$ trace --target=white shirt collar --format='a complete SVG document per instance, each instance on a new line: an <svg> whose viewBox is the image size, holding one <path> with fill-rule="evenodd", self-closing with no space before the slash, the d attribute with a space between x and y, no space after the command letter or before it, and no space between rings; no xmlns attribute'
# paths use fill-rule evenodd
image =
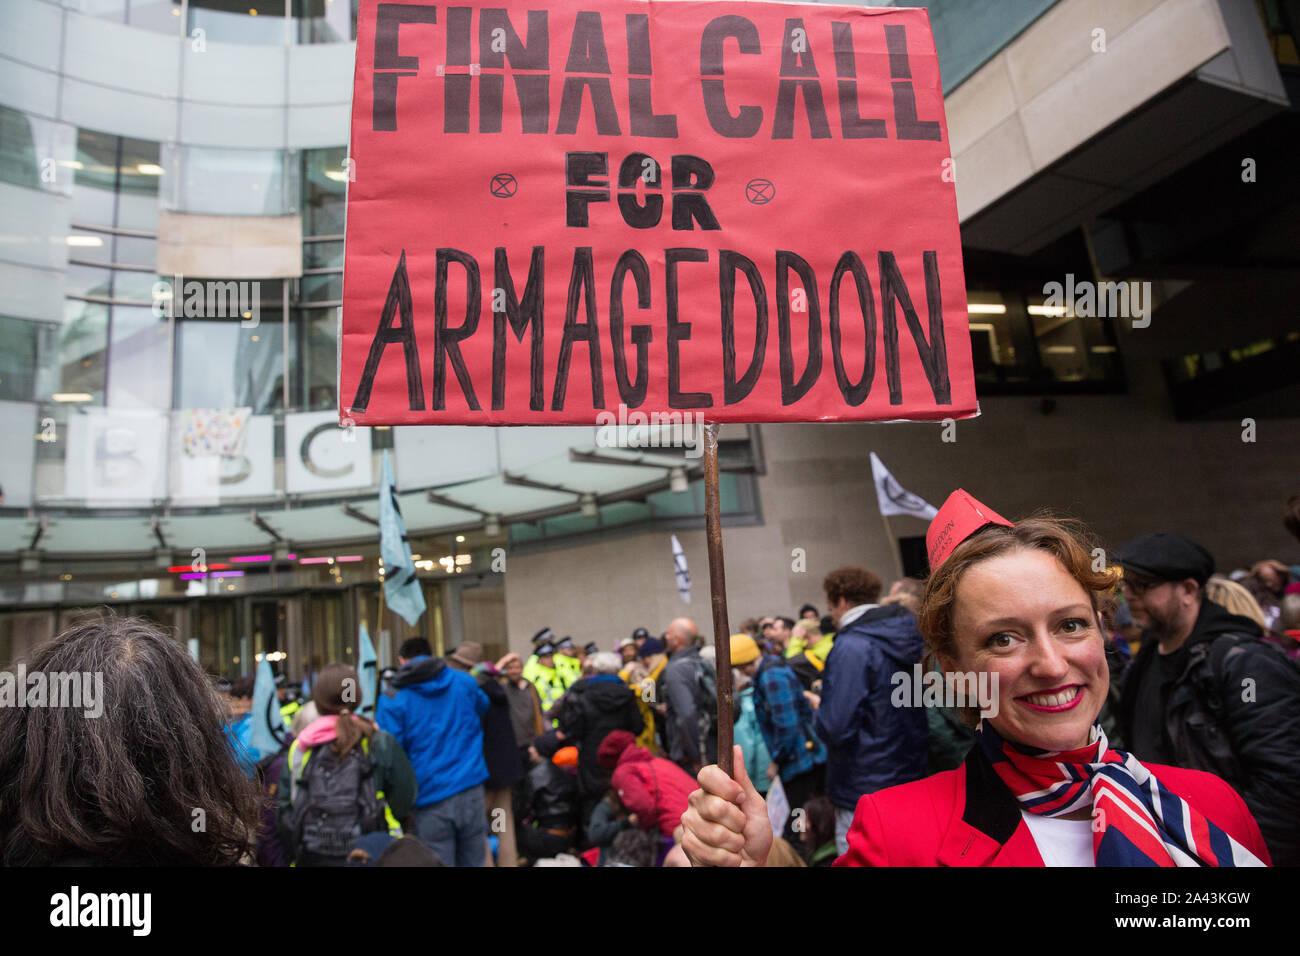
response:
<svg viewBox="0 0 1300 956"><path fill-rule="evenodd" d="M844 613L839 622L837 630L841 630L870 610L881 606L877 604L862 604L854 607Z"/></svg>

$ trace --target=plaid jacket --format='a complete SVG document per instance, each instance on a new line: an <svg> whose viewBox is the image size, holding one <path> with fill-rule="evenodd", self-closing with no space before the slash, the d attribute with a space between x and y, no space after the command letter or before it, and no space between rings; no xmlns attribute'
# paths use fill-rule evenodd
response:
<svg viewBox="0 0 1300 956"><path fill-rule="evenodd" d="M761 732L772 759L778 766L781 779L787 781L809 771L826 760L827 750L812 729L813 715L799 679L785 661L773 655L765 655L754 679L754 704Z"/></svg>

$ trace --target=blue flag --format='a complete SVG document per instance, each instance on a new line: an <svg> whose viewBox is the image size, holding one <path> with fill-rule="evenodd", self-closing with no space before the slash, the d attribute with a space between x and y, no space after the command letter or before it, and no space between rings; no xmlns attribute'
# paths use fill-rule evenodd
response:
<svg viewBox="0 0 1300 956"><path fill-rule="evenodd" d="M359 661L358 672L362 687L361 705L357 711L358 714L374 719L377 675L378 670L376 653L369 636L366 624L361 622L358 643L358 657Z"/></svg>
<svg viewBox="0 0 1300 956"><path fill-rule="evenodd" d="M394 485L389 454L386 448L383 455L382 474L378 506L381 556L385 567L384 595L389 607L413 627L426 609L426 603L418 580L400 511L400 507Z"/></svg>
<svg viewBox="0 0 1300 956"><path fill-rule="evenodd" d="M255 759L276 753L280 748L287 732L276 695L274 674L270 662L263 660L259 665L254 687L252 709L250 713L251 727L248 740L249 748L254 751Z"/></svg>

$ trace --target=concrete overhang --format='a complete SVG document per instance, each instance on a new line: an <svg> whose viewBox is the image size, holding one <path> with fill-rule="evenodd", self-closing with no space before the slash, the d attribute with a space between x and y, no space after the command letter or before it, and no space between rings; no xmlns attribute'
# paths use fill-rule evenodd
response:
<svg viewBox="0 0 1300 956"><path fill-rule="evenodd" d="M1289 101L1254 4L1222 0L1140 0L1122 4L1100 4L1083 0L1062 0L945 99L964 245L975 248L1026 256L1288 107Z"/></svg>

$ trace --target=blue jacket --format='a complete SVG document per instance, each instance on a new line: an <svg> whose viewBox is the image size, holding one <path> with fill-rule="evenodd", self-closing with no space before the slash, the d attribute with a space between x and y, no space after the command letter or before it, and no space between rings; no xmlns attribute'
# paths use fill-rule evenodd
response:
<svg viewBox="0 0 1300 956"><path fill-rule="evenodd" d="M406 662L391 683L398 691L392 698L381 698L376 719L380 727L395 737L406 753L415 772L418 788L415 808L425 807L485 782L489 776L483 752L482 716L489 708L489 700L472 675L448 667L441 658L422 656Z"/></svg>
<svg viewBox="0 0 1300 956"><path fill-rule="evenodd" d="M910 670L923 657L923 644L914 616L898 605L870 609L837 634L824 671L821 701L813 727L829 751L826 774L827 796L838 808L853 809L862 795L921 778L925 773L928 739L927 719L923 708L897 708L891 705L892 674Z"/></svg>
<svg viewBox="0 0 1300 956"><path fill-rule="evenodd" d="M752 682L737 693L735 699L739 713L734 724L734 742L742 747L746 772L759 794L766 794L771 786L766 774L771 758L761 733L754 705L754 688Z"/></svg>

